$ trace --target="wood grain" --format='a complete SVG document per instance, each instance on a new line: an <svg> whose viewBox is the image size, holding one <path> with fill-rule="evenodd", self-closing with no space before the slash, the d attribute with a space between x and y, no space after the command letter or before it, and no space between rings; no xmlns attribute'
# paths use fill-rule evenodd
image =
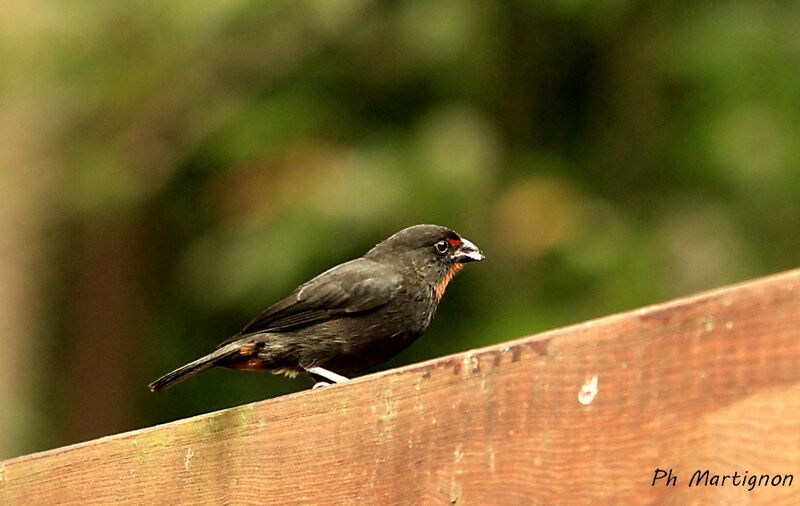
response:
<svg viewBox="0 0 800 506"><path fill-rule="evenodd" d="M800 269L712 292L354 380L348 384L299 393L15 459L0 463L0 503L257 504L401 504L692 503L800 503ZM794 474L792 487L687 487L688 479L697 468L716 474ZM655 469L670 469L678 478L677 487L650 486Z"/></svg>

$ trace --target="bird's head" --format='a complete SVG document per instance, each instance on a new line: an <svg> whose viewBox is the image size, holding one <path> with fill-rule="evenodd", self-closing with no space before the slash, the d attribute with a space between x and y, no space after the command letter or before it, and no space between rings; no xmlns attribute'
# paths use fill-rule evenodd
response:
<svg viewBox="0 0 800 506"><path fill-rule="evenodd" d="M437 298L441 298L445 288L451 277L466 263L483 260L485 257L478 247L449 228L436 225L417 225L403 229L378 244L365 254L365 258L392 265L413 269L434 287Z"/></svg>

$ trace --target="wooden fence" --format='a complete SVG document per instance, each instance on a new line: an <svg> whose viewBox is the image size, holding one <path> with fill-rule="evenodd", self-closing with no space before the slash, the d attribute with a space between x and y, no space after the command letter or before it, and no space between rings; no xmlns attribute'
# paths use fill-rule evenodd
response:
<svg viewBox="0 0 800 506"><path fill-rule="evenodd" d="M800 269L695 296L357 379L349 383L281 397L10 460L0 463L0 504L110 503L155 504L427 504L670 503L769 503L800 504ZM690 487L691 477L700 470L701 482Z"/></svg>

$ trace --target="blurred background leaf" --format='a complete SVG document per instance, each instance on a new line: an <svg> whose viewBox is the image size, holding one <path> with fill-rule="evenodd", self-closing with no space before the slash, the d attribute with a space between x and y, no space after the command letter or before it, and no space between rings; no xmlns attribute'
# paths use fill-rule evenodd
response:
<svg viewBox="0 0 800 506"><path fill-rule="evenodd" d="M242 327L256 313L316 273L355 256L402 227L425 222L451 226L484 248L489 260L458 276L428 334L385 367L393 366L505 340L796 266L800 244L800 30L800 5L782 1L656 2L555 0L542 2L321 0L257 2L243 0L93 3L46 0L5 2L0 27L0 256L0 316L4 324L0 337L0 459L307 388L305 381L216 369L157 396L144 386L162 373L200 355Z"/></svg>

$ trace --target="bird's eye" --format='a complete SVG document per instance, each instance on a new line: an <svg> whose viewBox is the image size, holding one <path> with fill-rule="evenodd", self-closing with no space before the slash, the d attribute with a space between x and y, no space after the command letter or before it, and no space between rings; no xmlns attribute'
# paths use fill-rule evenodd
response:
<svg viewBox="0 0 800 506"><path fill-rule="evenodd" d="M442 254L446 253L448 250L448 244L445 240L441 240L436 243L435 243L434 247L437 253Z"/></svg>

